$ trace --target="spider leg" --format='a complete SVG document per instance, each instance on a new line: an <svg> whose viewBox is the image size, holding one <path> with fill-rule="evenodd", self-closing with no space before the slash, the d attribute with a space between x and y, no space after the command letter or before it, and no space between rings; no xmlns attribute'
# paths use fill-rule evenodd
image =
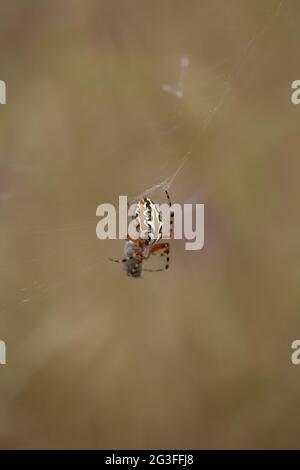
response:
<svg viewBox="0 0 300 470"><path fill-rule="evenodd" d="M120 259L116 259L108 258L110 261L118 263L123 263L127 261L127 258Z"/></svg>
<svg viewBox="0 0 300 470"><path fill-rule="evenodd" d="M152 272L156 272L166 270L169 268L169 259L170 261L169 255L170 251L170 247L169 243L163 242L152 246L150 249L150 254L154 254L159 251L163 250L161 254L161 256L167 257L166 258L166 263L164 268L157 269L151 270L145 269L145 271Z"/></svg>
<svg viewBox="0 0 300 470"><path fill-rule="evenodd" d="M117 259L108 258L110 261L120 263L124 263L128 261L129 260L136 259L136 256L128 256L127 258Z"/></svg>
<svg viewBox="0 0 300 470"><path fill-rule="evenodd" d="M150 254L153 254L158 251L164 250L165 253L169 253L170 249L170 247L169 243L165 242L160 242L162 243L158 243L151 246L150 250Z"/></svg>
<svg viewBox="0 0 300 470"><path fill-rule="evenodd" d="M164 268L156 269L150 269L144 268L144 271L147 272L160 272L165 270Z"/></svg>

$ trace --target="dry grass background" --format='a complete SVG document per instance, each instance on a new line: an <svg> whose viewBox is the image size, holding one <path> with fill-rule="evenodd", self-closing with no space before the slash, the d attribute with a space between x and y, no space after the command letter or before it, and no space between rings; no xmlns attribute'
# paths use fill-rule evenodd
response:
<svg viewBox="0 0 300 470"><path fill-rule="evenodd" d="M87 0L21 1L12 0L1 3L0 27L1 77L7 84L7 105L0 108L0 241L1 259L0 338L6 340L8 365L0 367L0 448L299 448L299 413L300 371L290 363L291 341L300 337L299 258L299 129L300 109L290 104L290 84L299 77L299 32L300 6L298 0L285 0L276 16L276 0L105 1ZM188 253L180 242L172 242L171 271L146 275L142 281L128 279L120 267L107 261L108 256L121 256L122 242L101 242L95 238L96 206L103 202L117 203L119 194L135 195L172 174L191 147L191 157L169 191L174 202L201 202L205 204L205 250ZM161 91L162 83L176 83L179 71L179 59L185 53L190 60L182 101Z"/></svg>

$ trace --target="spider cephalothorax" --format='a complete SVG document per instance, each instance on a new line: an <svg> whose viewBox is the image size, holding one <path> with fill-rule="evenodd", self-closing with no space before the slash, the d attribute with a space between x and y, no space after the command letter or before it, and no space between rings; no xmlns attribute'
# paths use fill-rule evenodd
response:
<svg viewBox="0 0 300 470"><path fill-rule="evenodd" d="M136 222L136 228L139 234L138 239L132 239L128 234L124 250L125 257L120 260L112 260L112 261L124 263L124 267L128 275L132 277L142 277L143 271L151 271L153 272L162 271L169 268L169 252L170 250L169 243L165 242L158 243L162 236L162 218L161 213L150 198L145 198L138 201L135 211L134 218ZM166 258L166 263L164 268L156 269L143 269L143 261L148 259L150 255L155 254L160 251L160 254ZM174 214L171 211L171 218L170 222L172 228ZM165 191L170 206L171 208L171 203L168 192Z"/></svg>

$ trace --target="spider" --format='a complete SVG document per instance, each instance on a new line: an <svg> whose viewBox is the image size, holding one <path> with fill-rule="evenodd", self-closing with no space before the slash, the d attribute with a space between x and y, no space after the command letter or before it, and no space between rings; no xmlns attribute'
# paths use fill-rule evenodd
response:
<svg viewBox="0 0 300 470"><path fill-rule="evenodd" d="M136 222L136 228L140 235L138 239L132 239L128 234L125 244L124 251L125 257L119 260L111 259L111 261L119 263L124 263L124 268L129 276L137 278L141 278L144 271L151 272L157 272L169 269L169 261L170 245L166 242L159 242L162 236L162 217L161 213L150 198L144 198L137 202L134 218ZM166 258L166 263L164 268L156 269L144 269L143 265L143 261L148 259L150 255L154 255L161 251L160 255ZM173 226L174 212L171 212L170 216L171 232ZM165 190L166 196L168 200L169 207L171 207L171 201L167 190Z"/></svg>

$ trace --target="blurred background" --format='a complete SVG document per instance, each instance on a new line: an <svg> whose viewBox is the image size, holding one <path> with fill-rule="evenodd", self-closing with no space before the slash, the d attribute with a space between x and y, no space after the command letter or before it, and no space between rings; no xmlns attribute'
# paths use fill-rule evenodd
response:
<svg viewBox="0 0 300 470"><path fill-rule="evenodd" d="M0 29L1 79L7 83L7 105L0 105L0 338L7 343L7 365L0 366L0 448L159 448L298 448L300 443L300 419L299 414L300 368L291 364L291 342L300 338L300 316L299 131L300 108L291 104L291 82L300 78L299 57L300 2L293 0L188 0L130 1L56 0L1 1ZM142 280L128 278L120 265L108 262L108 257L121 258L123 241L101 241L96 238L96 207L103 202L118 204L118 195L134 196L176 174L187 152L191 152L169 190L172 202L205 203L205 245L203 251L184 251L184 241L171 241L170 271L146 274ZM157 193L155 202L165 202L163 193ZM188 58L188 67L180 67L182 57Z"/></svg>

